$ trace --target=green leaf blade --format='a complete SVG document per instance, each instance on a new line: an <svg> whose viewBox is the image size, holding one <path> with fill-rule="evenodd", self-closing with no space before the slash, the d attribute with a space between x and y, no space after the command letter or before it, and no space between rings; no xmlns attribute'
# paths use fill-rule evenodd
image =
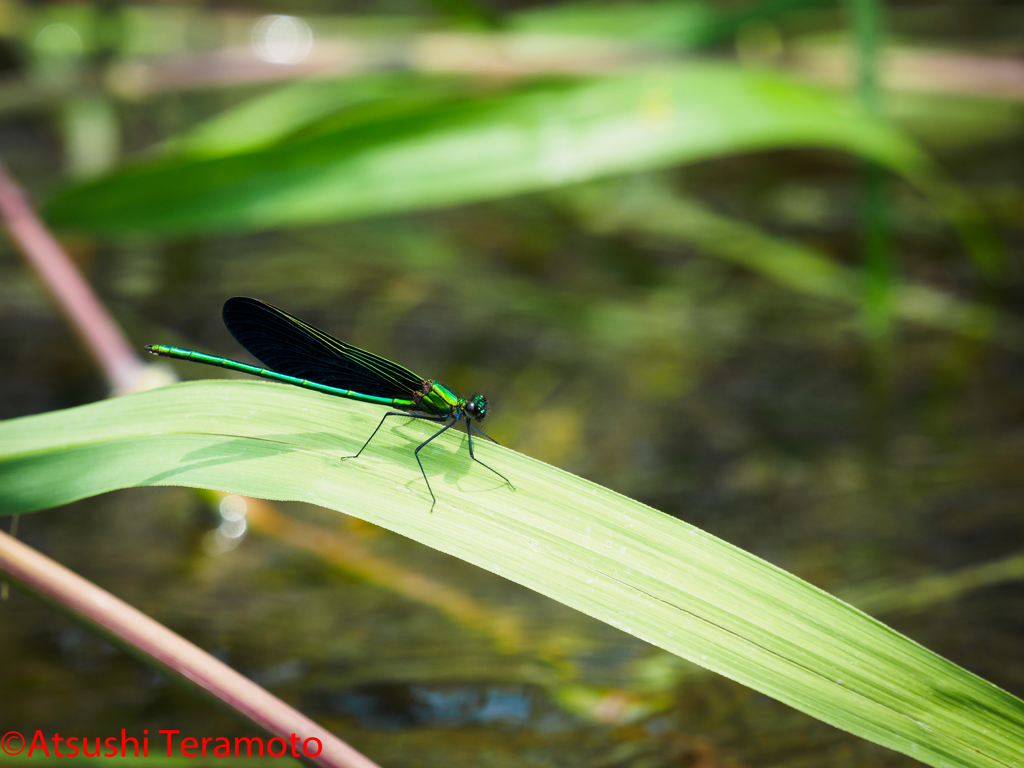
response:
<svg viewBox="0 0 1024 768"><path fill-rule="evenodd" d="M212 382L181 385L0 424L0 514L27 512L121 487L156 484L197 486L268 498L303 500L353 514L509 578L681 656L752 687L823 720L935 766L1010 766L1024 761L1024 702L932 653L848 605L748 553L630 499L509 450L488 444L485 459L515 483L515 493L469 459L462 435L446 433L421 454L439 500L433 514L411 451L432 426L413 422L386 427L360 460L346 461L379 420L379 408L262 382Z"/></svg>
<svg viewBox="0 0 1024 768"><path fill-rule="evenodd" d="M66 189L53 200L47 215L54 224L110 233L147 232L177 233L289 226L461 204L553 188L593 178L659 168L731 154L787 147L825 148L863 156L898 172L920 176L928 166L925 157L895 129L862 115L849 100L774 74L719 64L695 63L643 73L536 85L478 98L451 98L358 123L226 157L187 157L144 163L99 180Z"/></svg>

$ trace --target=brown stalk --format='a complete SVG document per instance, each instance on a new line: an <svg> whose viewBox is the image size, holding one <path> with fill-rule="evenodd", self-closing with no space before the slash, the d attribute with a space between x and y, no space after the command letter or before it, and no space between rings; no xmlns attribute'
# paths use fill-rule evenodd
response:
<svg viewBox="0 0 1024 768"><path fill-rule="evenodd" d="M99 300L60 244L35 213L24 191L0 160L0 217L11 239L54 296L61 310L86 344L101 367L114 393L122 393L135 390L140 375L146 367L133 352L124 334Z"/></svg>
<svg viewBox="0 0 1024 768"><path fill-rule="evenodd" d="M0 533L0 570L25 591L40 598L149 664L160 668L165 674L198 690L207 697L241 715L262 730L286 741L294 734L301 740L316 738L322 743L322 750L318 756L303 758L312 764L326 768L378 768L377 764L349 746L325 729L209 654L124 602L7 534ZM309 743L309 752L316 751L315 743Z"/></svg>

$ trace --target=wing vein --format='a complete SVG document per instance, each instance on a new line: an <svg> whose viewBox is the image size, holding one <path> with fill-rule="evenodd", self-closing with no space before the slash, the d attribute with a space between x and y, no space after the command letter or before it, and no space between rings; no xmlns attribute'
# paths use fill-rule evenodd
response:
<svg viewBox="0 0 1024 768"><path fill-rule="evenodd" d="M411 371L383 358L343 342L315 327L267 303L247 297L233 297L224 304L223 315L225 325L237 341L249 352L271 370L326 385L381 397L408 398L421 389L424 379Z"/></svg>

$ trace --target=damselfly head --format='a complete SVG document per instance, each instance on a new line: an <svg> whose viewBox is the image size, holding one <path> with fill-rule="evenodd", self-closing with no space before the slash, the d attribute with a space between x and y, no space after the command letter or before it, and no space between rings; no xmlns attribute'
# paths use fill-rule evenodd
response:
<svg viewBox="0 0 1024 768"><path fill-rule="evenodd" d="M480 394L476 394L465 404L465 411L470 418L478 420L483 420L487 413L487 402L486 397Z"/></svg>

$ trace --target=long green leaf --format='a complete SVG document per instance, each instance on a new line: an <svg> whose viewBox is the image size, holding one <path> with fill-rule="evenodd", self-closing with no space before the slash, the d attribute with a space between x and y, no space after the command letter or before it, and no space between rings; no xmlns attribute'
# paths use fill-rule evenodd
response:
<svg viewBox="0 0 1024 768"><path fill-rule="evenodd" d="M30 512L117 488L146 485L198 486L275 499L304 500L358 516L509 578L679 655L761 691L825 721L936 766L1007 766L1024 764L1024 702L930 652L855 609L791 575L689 525L601 487L504 448L481 444L480 455L517 485L514 492L470 460L461 436L449 432L422 452L439 501L433 513L411 451L433 425L413 422L388 426L359 461L338 461L359 445L381 416L378 408L263 382L206 381L176 386L0 424L0 514Z"/></svg>
<svg viewBox="0 0 1024 768"><path fill-rule="evenodd" d="M723 64L693 63L678 67L622 76L535 85L479 98L458 98L370 115L353 123L347 116L339 126L256 151L215 158L180 158L141 163L106 178L65 190L54 199L47 213L52 223L111 233L259 229L451 205L558 187L585 179L667 166L730 154L784 147L819 147L853 153L915 178L927 175L929 162L901 133L865 117L848 99L800 84L775 73L757 72Z"/></svg>

